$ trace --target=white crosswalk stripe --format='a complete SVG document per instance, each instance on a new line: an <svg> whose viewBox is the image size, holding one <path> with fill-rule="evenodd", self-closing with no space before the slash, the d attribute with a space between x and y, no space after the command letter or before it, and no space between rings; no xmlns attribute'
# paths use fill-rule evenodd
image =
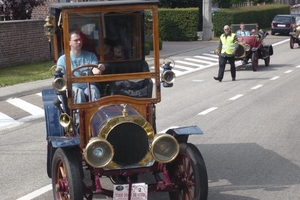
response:
<svg viewBox="0 0 300 200"><path fill-rule="evenodd" d="M20 109L24 116L16 118L15 114L10 114L13 116L8 116L10 115L6 108L6 112L1 112L1 105L0 108L0 130L1 130L17 126L30 121L44 117L44 111L41 103L40 107L36 105L32 104L31 100L23 100L27 98L10 98L5 101L7 105L14 106L14 109ZM218 64L218 56L213 53L213 51L208 53L203 53L202 55L198 55L178 60L175 60L175 67L171 70L173 70L177 77L193 72L213 66ZM36 97L33 97L33 99L41 99L42 93L35 93ZM153 63L147 63L150 65L150 69L153 69ZM163 70L161 67L161 73Z"/></svg>
<svg viewBox="0 0 300 200"><path fill-rule="evenodd" d="M8 99L7 102L15 106L20 108L29 113L32 115L38 115L43 116L44 114L44 110L23 100L18 98L14 98L12 99Z"/></svg>

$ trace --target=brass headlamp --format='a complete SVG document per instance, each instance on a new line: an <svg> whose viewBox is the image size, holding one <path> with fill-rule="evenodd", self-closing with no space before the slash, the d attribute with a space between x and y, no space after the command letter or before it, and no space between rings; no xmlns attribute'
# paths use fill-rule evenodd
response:
<svg viewBox="0 0 300 200"><path fill-rule="evenodd" d="M51 40L54 35L54 26L51 22L51 17L47 16L45 20L46 22L44 25L44 34L48 39L50 43L51 41Z"/></svg>

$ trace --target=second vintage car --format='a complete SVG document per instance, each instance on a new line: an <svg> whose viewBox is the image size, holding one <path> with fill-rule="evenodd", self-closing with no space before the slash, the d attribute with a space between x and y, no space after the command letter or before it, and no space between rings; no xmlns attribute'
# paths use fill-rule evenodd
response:
<svg viewBox="0 0 300 200"><path fill-rule="evenodd" d="M268 45L264 44L264 39L268 36L268 32L262 30L258 30L258 25L256 24L245 24L245 29L249 31L250 32L250 36L238 36L238 47L235 58L236 58L236 61L240 61L242 66L243 65L251 64L253 72L254 71L256 71L259 63L259 59L265 60L264 61L265 66L269 66L270 62L270 58L273 54L273 49L272 45ZM239 31L240 24L232 24L231 27L232 32L235 33L238 29Z"/></svg>

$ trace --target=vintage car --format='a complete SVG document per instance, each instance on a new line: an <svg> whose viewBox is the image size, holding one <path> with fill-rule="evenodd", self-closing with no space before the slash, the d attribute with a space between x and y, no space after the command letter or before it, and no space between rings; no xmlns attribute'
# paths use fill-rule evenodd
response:
<svg viewBox="0 0 300 200"><path fill-rule="evenodd" d="M296 16L296 23L293 28L293 32L288 33L290 34L290 48L293 49L294 47L295 42L297 44L298 44L299 47L300 45L300 16Z"/></svg>
<svg viewBox="0 0 300 200"><path fill-rule="evenodd" d="M47 173L52 182L54 200L74 200L91 199L99 194L115 199L142 200L147 199L153 192L166 192L171 200L206 200L208 193L208 180L206 167L202 156L198 148L188 140L189 135L200 135L204 133L197 125L189 125L182 127L170 128L162 133L157 130L156 125L156 104L161 102L161 87L172 87L175 79L175 75L172 70L174 63L171 58L159 58L158 0L118 0L114 1L60 3L50 4L50 13L44 25L45 34L54 48L54 56L57 63L60 56L64 54L65 70L56 64L51 69L54 77L51 89L46 89L42 91L45 115L47 150ZM73 62L71 55L71 42L82 43L82 50L93 52L97 58L98 64L85 63L81 64ZM153 59L147 61L145 54L145 37L151 37L153 44ZM122 46L122 55L121 59L108 58L107 52L113 45ZM78 90L73 90L74 84L83 83L86 87L85 101L78 102ZM92 73L94 69L99 67L98 63L102 63L106 69L99 75ZM100 94L100 98L91 99L92 86L97 88ZM80 35L80 39L71 40L74 29Z"/></svg>
<svg viewBox="0 0 300 200"><path fill-rule="evenodd" d="M245 65L251 63L253 72L254 71L256 71L258 66L259 60L259 59L263 59L265 64L265 66L269 66L270 60L270 56L273 55L273 49L272 45L268 45L264 44L264 39L268 34L268 32L262 30L258 30L258 25L256 24L245 24L245 29L249 31L250 35L251 36L237 36L238 40L238 44L239 46L237 50L236 55L235 57L237 61L241 61L241 65ZM240 29L240 24L232 24L231 27L231 31L234 33Z"/></svg>

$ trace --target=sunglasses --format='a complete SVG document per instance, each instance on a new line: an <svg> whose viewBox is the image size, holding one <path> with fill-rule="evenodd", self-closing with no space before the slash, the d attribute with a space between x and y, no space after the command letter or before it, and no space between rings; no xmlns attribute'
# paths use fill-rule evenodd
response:
<svg viewBox="0 0 300 200"><path fill-rule="evenodd" d="M230 30L228 29L223 29L226 30Z"/></svg>

